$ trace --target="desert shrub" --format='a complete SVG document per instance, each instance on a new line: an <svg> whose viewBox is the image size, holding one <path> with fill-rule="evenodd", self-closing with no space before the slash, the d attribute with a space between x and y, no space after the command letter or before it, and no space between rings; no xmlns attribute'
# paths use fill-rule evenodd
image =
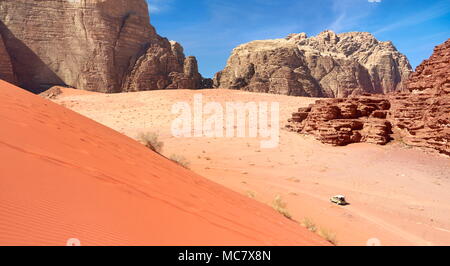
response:
<svg viewBox="0 0 450 266"><path fill-rule="evenodd" d="M176 154L172 155L171 155L169 159L185 168L189 169L190 163L186 158L180 155L174 155Z"/></svg>
<svg viewBox="0 0 450 266"><path fill-rule="evenodd" d="M311 220L313 219L308 218L304 218L302 222L300 223L310 231L312 232L316 232L317 231L317 227L315 223Z"/></svg>
<svg viewBox="0 0 450 266"><path fill-rule="evenodd" d="M160 153L161 153L164 143L161 141L159 141L159 136L157 133L153 132L146 132L148 133L143 133L139 134L138 138L139 142L140 142L148 148L155 152Z"/></svg>
<svg viewBox="0 0 450 266"><path fill-rule="evenodd" d="M274 200L272 204L272 207L277 211L284 216L289 219L292 219L292 217L291 215L286 208L287 204L284 202L283 201L280 195L277 195Z"/></svg>
<svg viewBox="0 0 450 266"><path fill-rule="evenodd" d="M338 243L336 238L336 234L327 229L323 228L320 228L320 230L318 232L319 235L329 242L334 245L338 245L336 244Z"/></svg>
<svg viewBox="0 0 450 266"><path fill-rule="evenodd" d="M255 192L251 191L247 191L246 193L247 197L251 198L255 198L256 196Z"/></svg>

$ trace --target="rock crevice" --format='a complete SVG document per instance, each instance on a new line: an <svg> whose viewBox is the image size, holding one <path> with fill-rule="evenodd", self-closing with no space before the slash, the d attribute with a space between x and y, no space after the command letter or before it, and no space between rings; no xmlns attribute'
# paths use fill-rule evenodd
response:
<svg viewBox="0 0 450 266"><path fill-rule="evenodd" d="M4 44L2 36L0 34L0 79L2 79L6 81L11 83L15 83L16 81L13 68L9 54Z"/></svg>

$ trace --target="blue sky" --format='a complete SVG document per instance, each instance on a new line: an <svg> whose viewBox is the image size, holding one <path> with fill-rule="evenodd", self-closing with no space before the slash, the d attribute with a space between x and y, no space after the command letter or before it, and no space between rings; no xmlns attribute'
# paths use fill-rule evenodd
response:
<svg viewBox="0 0 450 266"><path fill-rule="evenodd" d="M315 35L326 29L330 29L336 32L361 31L367 31L372 33L381 41L392 40L399 51L407 55L413 67L417 66L423 60L430 56L435 46L443 42L450 37L450 0L148 0L151 20L160 35L179 42L184 46L186 55L195 55L199 62L200 72L206 77L211 77L224 67L232 49L240 44L255 40L278 38L282 38L291 33L305 32L310 36Z"/></svg>

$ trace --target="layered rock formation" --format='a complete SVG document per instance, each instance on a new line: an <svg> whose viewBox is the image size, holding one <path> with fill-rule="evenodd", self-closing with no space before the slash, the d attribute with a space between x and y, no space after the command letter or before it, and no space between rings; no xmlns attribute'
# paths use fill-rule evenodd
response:
<svg viewBox="0 0 450 266"><path fill-rule="evenodd" d="M159 36L150 24L146 0L43 0L39 1L19 0L1 0L0 5L0 33L10 54L19 85L30 90L50 87L54 85L64 85L92 91L114 92L172 88L198 88L202 82L197 70L192 67L191 76L184 74L184 56L182 47Z"/></svg>
<svg viewBox="0 0 450 266"><path fill-rule="evenodd" d="M337 99L321 100L307 108L302 108L289 120L288 129L301 133L312 134L319 140L325 143L336 145L345 145L358 142L366 142L378 144L386 144L393 138L408 145L435 149L450 156L450 39L443 44L437 47L430 59L423 62L405 85L408 89L408 92L391 93L386 95L369 95L344 99Z"/></svg>
<svg viewBox="0 0 450 266"><path fill-rule="evenodd" d="M2 38L0 34L0 78L9 82L12 83L16 82L13 69L12 66L10 57L7 51Z"/></svg>
<svg viewBox="0 0 450 266"><path fill-rule="evenodd" d="M315 37L308 38L305 33L289 35L286 39L255 41L240 46L234 49L225 69L217 74L213 84L217 87L300 96L323 97L346 97L366 93L385 93L404 89L404 82L412 72L411 67L406 57L397 50L391 42L379 42L371 33L356 32L337 34L331 31L325 31Z"/></svg>
<svg viewBox="0 0 450 266"><path fill-rule="evenodd" d="M307 108L301 108L298 113L295 113L286 128L302 133L311 134L324 143L335 145L346 145L351 143L364 142L379 144L385 144L390 141L391 125L386 119L387 113L390 108L389 101L381 97L364 96L356 98L346 99L318 100L314 105Z"/></svg>
<svg viewBox="0 0 450 266"><path fill-rule="evenodd" d="M439 94L448 94L450 91L450 38L448 40L434 49L434 52L431 57L418 66L406 84L408 91L415 92L419 92L433 91Z"/></svg>
<svg viewBox="0 0 450 266"><path fill-rule="evenodd" d="M406 86L410 92L410 94L394 95L390 98L393 106L391 118L393 122L398 128L402 129L402 137L407 144L424 147L432 147L446 154L450 155L450 38L444 43L436 47L432 56L417 67L416 71L411 77Z"/></svg>

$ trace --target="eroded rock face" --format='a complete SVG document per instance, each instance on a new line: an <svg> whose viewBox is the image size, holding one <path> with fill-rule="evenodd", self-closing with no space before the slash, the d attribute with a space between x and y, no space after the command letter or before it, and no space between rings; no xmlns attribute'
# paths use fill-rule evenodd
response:
<svg viewBox="0 0 450 266"><path fill-rule="evenodd" d="M447 41L440 45L435 48L434 52L431 57L423 62L417 67L415 72L411 76L406 85L407 89L412 92L417 91L435 90L437 93L441 93L448 94L450 90L450 38Z"/></svg>
<svg viewBox="0 0 450 266"><path fill-rule="evenodd" d="M406 85L410 93L391 96L391 102L393 103L391 119L396 126L401 130L402 137L405 143L416 146L435 148L445 154L450 155L450 38L446 42L436 47L432 56L417 67L416 71L411 77Z"/></svg>
<svg viewBox="0 0 450 266"><path fill-rule="evenodd" d="M213 83L217 87L300 96L323 97L346 97L368 93L385 93L404 89L404 82L412 72L411 67L406 57L397 51L392 42L379 42L372 34L361 32L356 32L337 34L331 31L325 31L317 36L309 38L303 33L290 35L285 39L254 41L240 46L234 49L225 69L217 74Z"/></svg>
<svg viewBox="0 0 450 266"><path fill-rule="evenodd" d="M386 119L387 113L391 106L389 101L383 97L375 96L362 96L355 98L324 100L320 100L308 108L301 108L298 113L294 113L292 118L287 126L288 129L301 133L311 134L324 143L340 146L353 143L364 142L379 144L385 144L390 141L390 137L392 125Z"/></svg>
<svg viewBox="0 0 450 266"><path fill-rule="evenodd" d="M400 92L383 95L369 95L344 99L333 99L321 100L307 108L302 108L289 120L288 129L296 132L314 135L320 141L334 145L346 145L351 143L364 142L379 144L385 144L394 138L408 145L435 149L442 153L450 155L450 39L436 48L432 57L421 64L406 85L408 92Z"/></svg>
<svg viewBox="0 0 450 266"><path fill-rule="evenodd" d="M11 56L19 86L32 90L59 85L64 85L87 90L106 92L134 91L166 88L176 81L172 80L174 73L184 73L184 54L180 44L172 44L166 39L159 36L150 24L146 0L42 0L38 1L20 0L1 0L0 5L0 32ZM24 21L28 22L24 28Z"/></svg>
<svg viewBox="0 0 450 266"><path fill-rule="evenodd" d="M15 83L16 82L9 54L6 49L3 42L1 35L0 36L0 79L2 79L11 83Z"/></svg>

